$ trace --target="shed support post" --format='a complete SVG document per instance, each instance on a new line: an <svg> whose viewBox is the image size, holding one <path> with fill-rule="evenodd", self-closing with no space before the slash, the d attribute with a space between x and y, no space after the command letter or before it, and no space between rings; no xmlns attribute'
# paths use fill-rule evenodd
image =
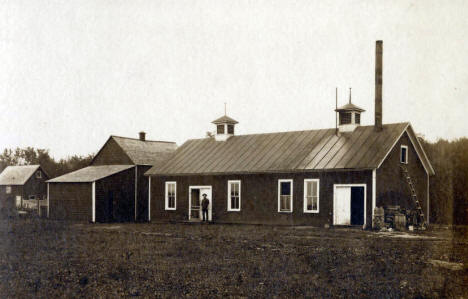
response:
<svg viewBox="0 0 468 299"><path fill-rule="evenodd" d="M374 217L374 211L376 207L376 169L373 169L372 174L372 209L371 213L372 217L372 223L373 225Z"/></svg>
<svg viewBox="0 0 468 299"><path fill-rule="evenodd" d="M50 195L49 191L49 187L50 183L47 183L47 218L49 218L50 201L49 196L50 196L49 193Z"/></svg>
<svg viewBox="0 0 468 299"><path fill-rule="evenodd" d="M148 185L148 222L152 221L151 220L151 176L149 176L148 179L149 180Z"/></svg>
<svg viewBox="0 0 468 299"><path fill-rule="evenodd" d="M427 177L427 216L426 221L428 225L430 222L430 197L429 193L430 189L429 184L430 182L429 175L430 174L426 173Z"/></svg>
<svg viewBox="0 0 468 299"><path fill-rule="evenodd" d="M96 215L96 199L95 186L95 182L93 182L92 185L92 222L95 223Z"/></svg>
<svg viewBox="0 0 468 299"><path fill-rule="evenodd" d="M135 200L134 207L134 220L137 221L137 186L138 184L137 173L138 175L137 170L137 166L135 166L135 187L134 202Z"/></svg>

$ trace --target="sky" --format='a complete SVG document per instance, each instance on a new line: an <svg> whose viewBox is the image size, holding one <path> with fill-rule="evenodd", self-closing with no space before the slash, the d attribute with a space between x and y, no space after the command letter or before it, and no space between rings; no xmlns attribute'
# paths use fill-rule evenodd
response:
<svg viewBox="0 0 468 299"><path fill-rule="evenodd" d="M228 115L237 120L236 134L246 134L329 128L335 126L335 88L338 87L338 105L346 104L351 86L353 103L367 110L362 115L362 125L372 125L374 120L375 40L383 40L383 123L410 122L416 132L433 142L439 138L452 139L468 136L468 3L464 1L300 1L283 0L141 1L77 0L73 1L7 0L0 3L0 149L29 146L49 149L51 156L58 159L97 152L111 134L137 138L139 130L147 132L147 139L173 141L180 145L188 139L202 138L215 128L211 121L223 115L226 102Z"/></svg>

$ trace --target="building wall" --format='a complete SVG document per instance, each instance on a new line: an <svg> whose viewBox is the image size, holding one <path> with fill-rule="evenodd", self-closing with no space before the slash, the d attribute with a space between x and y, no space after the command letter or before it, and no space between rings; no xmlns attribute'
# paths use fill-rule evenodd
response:
<svg viewBox="0 0 468 299"><path fill-rule="evenodd" d="M1 185L0 188L0 209L5 208L15 208L16 206L16 196L20 196L24 199L23 186L24 185L11 185L11 193L9 194L6 193L6 185Z"/></svg>
<svg viewBox="0 0 468 299"><path fill-rule="evenodd" d="M143 174L152 167L150 166L138 166L137 172L138 176L137 191L138 195L137 206L137 221L148 221L148 177Z"/></svg>
<svg viewBox="0 0 468 299"><path fill-rule="evenodd" d="M95 157L90 165L130 165L134 164L117 143L114 139L110 138L103 147L100 151Z"/></svg>
<svg viewBox="0 0 468 299"><path fill-rule="evenodd" d="M44 182L49 179L46 175L40 168L39 170L37 170L41 172L41 178L37 178L35 173L32 175L24 185L24 199L29 199L29 196L32 195L38 196L42 200L46 198L47 194L47 183Z"/></svg>
<svg viewBox="0 0 468 299"><path fill-rule="evenodd" d="M131 168L100 180L95 182L96 202L96 222L110 222L115 221L119 222L126 221L134 221L135 215L135 168ZM110 206L109 202L111 198L113 203Z"/></svg>
<svg viewBox="0 0 468 299"><path fill-rule="evenodd" d="M416 192L427 221L427 175L423 166L406 132L405 132L395 146L391 151L376 173L376 206L398 205L407 209L414 208L414 202L412 201L410 189L400 167L402 165L406 166L415 186ZM408 145L408 164L400 164L400 151L401 145Z"/></svg>
<svg viewBox="0 0 468 299"><path fill-rule="evenodd" d="M30 195L34 195L42 200L46 198L47 194L47 184L44 182L49 179L45 173L39 168L40 173L41 171L41 178L36 178L36 172L28 179L24 185L11 185L11 193L6 195L6 185L0 186L0 208L4 206L15 207L16 203L16 196L20 196L24 199L28 200Z"/></svg>
<svg viewBox="0 0 468 299"><path fill-rule="evenodd" d="M213 222L236 223L299 225L307 225L320 226L333 223L333 184L366 184L367 225L371 225L372 183L372 171L366 171L324 172L268 174L197 176L159 177L155 176L151 177L151 221L155 222L180 221L188 221L189 186L212 185ZM303 181L310 178L320 178L319 201L319 214L303 213ZM293 179L293 213L278 213L278 179ZM227 212L227 180L241 180L241 212ZM177 202L175 211L165 211L165 181L177 181Z"/></svg>
<svg viewBox="0 0 468 299"><path fill-rule="evenodd" d="M49 183L49 218L53 219L62 220L85 221L92 221L92 183Z"/></svg>

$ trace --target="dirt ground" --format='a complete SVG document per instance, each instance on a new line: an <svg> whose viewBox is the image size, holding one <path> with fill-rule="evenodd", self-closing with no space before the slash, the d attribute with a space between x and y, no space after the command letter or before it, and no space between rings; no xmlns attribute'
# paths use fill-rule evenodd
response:
<svg viewBox="0 0 468 299"><path fill-rule="evenodd" d="M144 224L85 224L67 223L36 219L11 219L0 221L0 297L133 297L222 297L371 297L375 298L462 297L468 295L468 236L466 228L448 229L431 229L422 233L379 233L350 228L285 227L241 225Z"/></svg>

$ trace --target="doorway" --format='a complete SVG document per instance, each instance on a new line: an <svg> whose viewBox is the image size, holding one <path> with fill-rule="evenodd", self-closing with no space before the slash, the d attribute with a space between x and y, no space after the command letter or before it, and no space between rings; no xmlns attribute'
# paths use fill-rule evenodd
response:
<svg viewBox="0 0 468 299"><path fill-rule="evenodd" d="M366 184L350 184L348 185L334 185L334 192L333 225L362 225L366 224Z"/></svg>
<svg viewBox="0 0 468 299"><path fill-rule="evenodd" d="M208 221L212 221L212 208L213 204L212 191L212 186L189 186L189 212L188 219L191 221L202 221L202 212L201 201L203 197L203 194L206 194L209 200L208 213Z"/></svg>

